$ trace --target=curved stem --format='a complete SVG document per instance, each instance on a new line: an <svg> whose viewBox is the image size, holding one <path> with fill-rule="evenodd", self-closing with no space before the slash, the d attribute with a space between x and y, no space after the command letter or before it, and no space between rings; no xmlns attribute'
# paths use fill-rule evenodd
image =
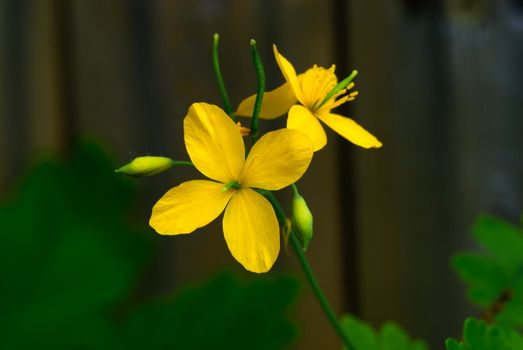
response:
<svg viewBox="0 0 523 350"><path fill-rule="evenodd" d="M251 45L252 57L256 72L258 83L258 88L251 121L251 131L250 133L254 143L258 138L259 120L259 116L261 109L264 94L265 90L265 74L261 59L257 50L256 45L256 41L253 39L251 39L250 44Z"/></svg>
<svg viewBox="0 0 523 350"><path fill-rule="evenodd" d="M316 278L312 269L305 255L302 250L299 242L292 230L289 235L289 239L307 279L308 282L314 294L330 323L337 333L348 350L353 350L355 349L341 327L338 318L332 309ZM273 207L277 216L280 225L284 225L286 220L286 216L280 204L272 192L268 191L258 191L267 198Z"/></svg>
<svg viewBox="0 0 523 350"><path fill-rule="evenodd" d="M215 33L213 37L213 41L212 56L213 65L217 80L218 85L223 102L224 107L225 111L231 118L235 123L237 118L235 118L233 109L230 103L221 72L218 53L219 34Z"/></svg>

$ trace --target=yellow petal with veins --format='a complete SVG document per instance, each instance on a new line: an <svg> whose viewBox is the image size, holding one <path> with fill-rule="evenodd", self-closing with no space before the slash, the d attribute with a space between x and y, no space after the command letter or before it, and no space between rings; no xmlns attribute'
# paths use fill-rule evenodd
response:
<svg viewBox="0 0 523 350"><path fill-rule="evenodd" d="M259 117L263 119L274 119L287 113L291 106L297 102L297 99L289 83L285 82L283 85L271 91L264 93L261 110ZM252 117L256 96L257 95L252 95L241 102L239 105L235 115L239 116Z"/></svg>
<svg viewBox="0 0 523 350"><path fill-rule="evenodd" d="M224 209L235 190L223 191L224 184L206 180L192 180L181 184L171 189L154 205L149 223L159 234L166 235L173 235L191 233L196 229L206 225L216 218Z"/></svg>
<svg viewBox="0 0 523 350"><path fill-rule="evenodd" d="M225 211L223 222L223 226L224 236L229 249L234 258L243 265L245 269L253 272L260 273L267 272L272 267L278 256L280 247L279 234L279 225L273 209L270 203L262 196L251 189L247 188L240 188L231 199Z"/></svg>
<svg viewBox="0 0 523 350"><path fill-rule="evenodd" d="M296 96L297 100L303 103L303 95L300 87L298 78L295 70L291 63L283 56L279 52L276 46L273 43L273 49L276 60L280 69L286 80L290 84L295 96Z"/></svg>
<svg viewBox="0 0 523 350"><path fill-rule="evenodd" d="M313 153L312 143L308 137L303 133L299 131L287 129L280 129L266 134L255 143L250 152L238 180L242 186L258 188L269 190L278 190L287 186L297 181L304 173L308 167L311 161Z"/></svg>
<svg viewBox="0 0 523 350"><path fill-rule="evenodd" d="M222 109L215 105L204 103L193 103L190 108L187 115L184 120L184 136L186 148L192 162L199 171L211 179L226 183L236 179L243 165L245 157L245 151L242 137L236 125Z"/></svg>
<svg viewBox="0 0 523 350"><path fill-rule="evenodd" d="M324 129L316 117L312 114L310 110L300 105L294 105L289 112L287 122L287 128L301 131L309 137L313 145L313 151L315 152L323 148L327 142L327 138Z"/></svg>
<svg viewBox="0 0 523 350"><path fill-rule="evenodd" d="M364 148L379 148L383 145L378 139L367 131L353 120L343 116L331 113L321 113L317 115L319 119L326 124L337 133L354 144Z"/></svg>

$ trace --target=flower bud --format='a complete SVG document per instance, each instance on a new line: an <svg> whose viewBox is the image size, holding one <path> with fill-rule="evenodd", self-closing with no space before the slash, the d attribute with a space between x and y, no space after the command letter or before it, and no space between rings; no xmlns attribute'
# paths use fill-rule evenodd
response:
<svg viewBox="0 0 523 350"><path fill-rule="evenodd" d="M295 233L301 244L304 251L306 251L309 243L312 238L313 234L313 217L311 212L307 205L306 201L302 196L297 193L295 193L293 197L293 201L292 206L293 210L292 217L292 222Z"/></svg>
<svg viewBox="0 0 523 350"><path fill-rule="evenodd" d="M155 175L171 168L174 164L173 160L167 157L153 156L142 156L134 159L129 163L119 168L115 172L124 174L129 176L140 177L145 177Z"/></svg>

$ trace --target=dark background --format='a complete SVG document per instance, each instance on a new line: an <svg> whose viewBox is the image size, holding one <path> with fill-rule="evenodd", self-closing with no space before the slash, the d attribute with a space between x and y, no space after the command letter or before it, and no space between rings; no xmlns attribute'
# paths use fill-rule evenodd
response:
<svg viewBox="0 0 523 350"><path fill-rule="evenodd" d="M353 0L308 1L302 0L214 1L77 0L36 1L2 0L0 4L0 189L7 192L31 161L46 153L65 153L84 134L100 141L123 164L138 155L163 155L184 160L182 121L191 102L220 103L210 56L213 32L221 33L220 56L224 78L234 105L255 91L256 79L250 58L249 39L256 38L267 72L269 90L284 81L271 53L274 42L300 73L311 66L336 64L338 76L346 76L353 68L360 70L356 82L360 95L343 113L359 121L384 143L382 150L360 150L329 131L329 145L317 155L299 186L315 214L315 236L307 253L321 283L338 314L351 311L377 326L386 320L396 320L414 336L428 339L434 349L442 347L445 336L459 337L463 317L476 313L465 300L464 288L450 269L449 260L453 253L471 246L468 231L476 215L486 211L516 223L523 206L523 164L521 160L523 121L523 2L518 0L378 1ZM203 278L223 267L242 270L226 250L219 221L189 236L165 238L147 285L152 294ZM299 349L335 348L339 343L304 282L296 318L301 331ZM191 169L178 169L140 183L142 198L136 217L146 223L153 203L169 188L196 175ZM291 272L301 276L294 257L283 250L272 273Z"/></svg>

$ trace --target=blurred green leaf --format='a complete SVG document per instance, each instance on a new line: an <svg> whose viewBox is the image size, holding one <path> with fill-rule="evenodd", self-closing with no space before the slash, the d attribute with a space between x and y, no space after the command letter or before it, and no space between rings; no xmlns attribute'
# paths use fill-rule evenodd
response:
<svg viewBox="0 0 523 350"><path fill-rule="evenodd" d="M497 325L487 325L483 320L477 320L473 318L469 318L464 322L463 340L461 341L451 338L447 339L446 344L447 350L518 350L523 349L523 337L518 333L513 330L507 328L503 328Z"/></svg>
<svg viewBox="0 0 523 350"><path fill-rule="evenodd" d="M461 279L469 285L468 296L470 300L479 305L486 308L501 295L509 283L509 277L504 270L498 263L495 257L482 255L475 253L462 253L456 255L453 259L452 264Z"/></svg>
<svg viewBox="0 0 523 350"><path fill-rule="evenodd" d="M482 254L474 253L460 253L454 257L452 263L453 267L463 281L469 285L468 296L471 301L492 313L491 309L495 307L495 317L496 321L515 326L523 326L523 230L499 219L488 216L480 216L473 227L473 237L486 248L487 252ZM507 300L503 300L505 295L511 295Z"/></svg>
<svg viewBox="0 0 523 350"><path fill-rule="evenodd" d="M0 349L93 348L106 348L112 335L110 322L113 311L134 286L150 252L150 240L128 225L125 213L133 191L129 183L113 175L113 166L103 153L95 146L85 145L76 150L69 161L47 160L36 166L10 200L0 206L0 274L2 281L0 292L0 330Z"/></svg>
<svg viewBox="0 0 523 350"><path fill-rule="evenodd" d="M280 349L293 339L294 330L286 315L296 293L296 282L288 279L269 280L264 276L248 283L240 283L231 276L224 275L198 287L187 289L175 298L153 301L137 308L129 304L129 298L143 272L145 264L151 253L153 234L143 226L138 229L130 223L128 214L133 195L132 184L121 176L114 174L114 165L96 146L84 145L76 150L68 161L49 160L42 162L34 168L11 198L0 205L0 276L2 283L0 290L0 349L58 350L89 349L115 350L178 349Z"/></svg>
<svg viewBox="0 0 523 350"><path fill-rule="evenodd" d="M359 320L355 317L351 315L345 315L341 321L341 325L348 337L355 350L427 350L428 348L424 342L419 340L411 340L409 336L397 325L393 323L388 323L384 324L379 332L374 331L371 326Z"/></svg>
<svg viewBox="0 0 523 350"><path fill-rule="evenodd" d="M488 216L481 216L476 222L473 228L473 235L479 243L483 245L496 258L498 262L508 274L512 275L520 270L523 265L523 234L522 230L502 220Z"/></svg>
<svg viewBox="0 0 523 350"><path fill-rule="evenodd" d="M511 297L506 303L502 311L496 316L496 321L503 324L514 325L521 327L523 324L523 278L519 278L513 285L513 287L511 290Z"/></svg>
<svg viewBox="0 0 523 350"><path fill-rule="evenodd" d="M251 350L280 349L289 344L294 336L294 328L285 315L288 307L293 301L297 291L297 285L294 280L286 278L274 280L261 279L242 284L229 275L221 275L203 286L186 289L173 300L156 301L145 305L133 315L125 330L126 344L121 348L142 349L206 349Z"/></svg>

